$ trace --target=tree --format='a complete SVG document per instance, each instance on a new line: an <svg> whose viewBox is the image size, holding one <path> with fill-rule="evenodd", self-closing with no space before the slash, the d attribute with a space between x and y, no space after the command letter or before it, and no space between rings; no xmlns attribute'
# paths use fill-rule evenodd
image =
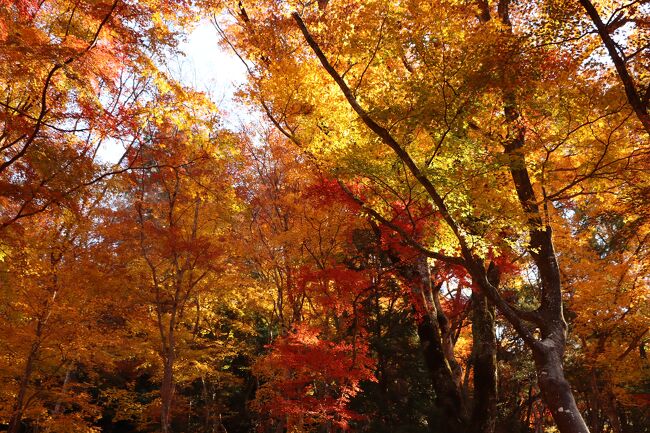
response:
<svg viewBox="0 0 650 433"><path fill-rule="evenodd" d="M604 45L617 73L619 79L624 88L628 102L647 133L650 134L650 116L648 112L648 106L650 99L650 84L645 77L649 66L647 59L643 55L644 50L647 50L647 15L641 6L636 4L617 3L610 5L603 5L605 9L611 11L611 16L604 22L597 8L598 4L587 0L580 0L580 4L591 21ZM623 34L623 42L615 41ZM624 33L617 30L624 29Z"/></svg>
<svg viewBox="0 0 650 433"><path fill-rule="evenodd" d="M363 221L354 215L355 203L348 199L345 204L335 200L346 197L336 183L319 177L317 172L306 176L304 169L312 163L301 156L283 153L282 145L286 139L274 131L265 131L265 145L248 145L245 150L251 164L244 172L241 187L249 197L249 232L242 233L243 244L240 253L260 287L271 298L272 312L268 320L271 341L267 353L256 360L252 370L262 383L253 402L262 426L292 429L309 429L319 426L328 429L344 428L357 415L348 409L350 401L359 391L361 381L373 380L373 361L368 355L364 321L358 309L372 284L365 271L351 269L345 258L349 254L351 230Z"/></svg>
<svg viewBox="0 0 650 433"><path fill-rule="evenodd" d="M0 197L2 201L0 230L55 205L72 205L79 190L108 176L119 169L115 167L99 167L109 150L123 144L126 151L138 135L137 126L132 123L142 109L151 80L170 85L164 73L154 65L162 63L162 55L174 47L179 36L171 27L187 24L193 19L192 7L179 3L172 4L112 1L106 2L37 2L20 0L4 2L0 10L0 56L3 64L0 68L3 96L0 106Z"/></svg>
<svg viewBox="0 0 650 433"><path fill-rule="evenodd" d="M648 119L647 2L474 0L190 2L0 0L0 300L0 428L16 433L87 431L317 432L476 433L558 431L562 433L638 433L649 429L650 382L648 310L650 249ZM165 71L180 53L176 46L199 17L209 14L223 41L247 67L248 81L239 91L240 101L258 108L266 118L247 117L239 131L224 129L224 117L206 95L181 85Z"/></svg>
<svg viewBox="0 0 650 433"><path fill-rule="evenodd" d="M8 432L15 433L22 431L24 425L53 432L74 431L96 431L92 426L100 411L92 401L90 393L83 380L83 365L100 358L104 347L110 345L110 338L104 338L97 324L103 311L100 292L88 288L95 287L97 271L93 261L93 240L89 229L95 209L87 195L86 202L79 204L89 206L83 214L74 214L65 210L38 215L25 224L21 239L15 239L2 264L2 295L3 301L1 326L3 353L1 368L3 380L3 403L0 415L8 424ZM74 416L67 416L63 414L74 407Z"/></svg>
<svg viewBox="0 0 650 433"><path fill-rule="evenodd" d="M105 236L120 244L117 257L128 257L131 262L127 272L133 284L131 297L154 327L146 331L152 340L156 334L157 350L162 366L160 394L160 427L163 432L171 431L172 407L176 384L175 376L181 351L197 337L202 311L200 302L207 300L211 291L216 290L222 276L227 274L229 264L227 259L228 225L236 208L236 202L227 172L226 149L212 139L213 119L205 107L193 106L194 111L184 110L175 100L175 96L201 96L169 92L159 96L152 107L145 138L139 147L128 155L143 169L128 172L123 189L124 197L116 215L116 222Z"/></svg>
<svg viewBox="0 0 650 433"><path fill-rule="evenodd" d="M381 2L360 5L345 3L298 7L286 4L242 5L232 14L240 20L226 30L230 43L252 63L250 97L261 102L286 135L295 138L341 175L363 176L379 191L412 182L420 199L433 205L443 226L419 244L432 259L463 266L484 295L496 306L532 352L543 397L561 432L587 432L562 366L567 336L560 270L551 231L564 217L553 209L554 204L622 185L613 173L627 173L643 164L634 127L621 107L621 95L612 90L591 90L589 73L581 74L579 52L575 57L551 45L538 45L519 19L535 12L502 1L493 9L489 3L428 5L412 2L393 8ZM509 302L488 278L488 254L522 256L521 275L530 270L537 278L535 304L522 309L521 301ZM405 168L401 182L386 168L386 159ZM379 196L366 201L377 217L382 215ZM634 137L627 143L622 142L625 135ZM433 36L432 28L441 29Z"/></svg>

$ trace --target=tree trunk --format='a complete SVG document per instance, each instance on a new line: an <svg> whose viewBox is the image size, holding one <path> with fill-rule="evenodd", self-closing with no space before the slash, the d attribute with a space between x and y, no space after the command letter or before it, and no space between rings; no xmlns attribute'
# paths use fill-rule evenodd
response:
<svg viewBox="0 0 650 433"><path fill-rule="evenodd" d="M527 218L530 241L528 251L536 266L541 284L541 304L535 314L533 321L541 329L542 341L535 341L521 321L522 315L515 322L518 332L532 350L537 372L538 380L543 400L549 408L560 432L565 433L589 433L586 423L578 409L570 386L564 375L562 360L566 344L566 325L563 312L561 277L552 238L552 232L548 218L543 218L528 170L524 149L526 127L521 118L516 95L507 84L503 89L503 110L506 121L512 129L504 144L504 154L508 157L509 168L520 204ZM498 6L499 19L506 29L505 33L509 39L514 36L509 14L510 0L500 0ZM511 84L518 71L504 67L500 73L506 82Z"/></svg>
<svg viewBox="0 0 650 433"><path fill-rule="evenodd" d="M174 384L173 373L174 357L173 349L169 347L169 351L166 355L164 362L164 367L163 378L161 386L161 430L163 433L167 433L171 432L170 421L171 407L174 391Z"/></svg>
<svg viewBox="0 0 650 433"><path fill-rule="evenodd" d="M162 341L163 375L161 386L161 433L167 433L171 432L170 420L171 416L171 409L174 393L174 380L173 371L175 360L175 330L178 308L178 293L180 293L180 283L177 284L176 293L170 313L169 323L167 327L167 335L165 336L164 328L161 314L158 318L158 324ZM177 273L177 281L182 281L182 273L179 279Z"/></svg>
<svg viewBox="0 0 650 433"><path fill-rule="evenodd" d="M564 374L562 361L564 348L564 339L562 329L538 342L533 349L533 353L538 380L543 399L550 411L561 433L589 433L589 430L577 407L571 388Z"/></svg>
<svg viewBox="0 0 650 433"><path fill-rule="evenodd" d="M466 425L462 397L459 389L453 379L451 369L445 357L440 342L439 333L430 316L426 315L418 322L417 330L426 365L429 371L435 393L435 403L440 413L437 418L440 423L440 431L451 433L466 433Z"/></svg>
<svg viewBox="0 0 650 433"><path fill-rule="evenodd" d="M618 405L616 397L612 390L613 389L608 389L604 397L606 401L605 404L607 417L610 425L614 433L623 433L622 423L619 417Z"/></svg>
<svg viewBox="0 0 650 433"><path fill-rule="evenodd" d="M484 294L475 291L472 295L472 336L473 340L472 357L474 372L474 382L473 405L470 423L470 432L475 433L494 433L496 423L497 407L497 355L495 324L495 311L494 306L490 304Z"/></svg>
<svg viewBox="0 0 650 433"><path fill-rule="evenodd" d="M41 346L41 340L44 323L39 318L36 329L36 340L33 342L25 364L25 368L23 372L17 397L12 410L12 414L9 422L8 433L19 433L24 407L25 398L33 370L34 364Z"/></svg>
<svg viewBox="0 0 650 433"><path fill-rule="evenodd" d="M41 343L35 342L32 347L28 356L23 374L21 378L19 391L13 407L12 414L9 422L8 433L18 433L20 429L24 407L23 407L27 390L33 369L33 365Z"/></svg>
<svg viewBox="0 0 650 433"><path fill-rule="evenodd" d="M543 400L551 410L553 416L561 433L589 433L587 426L578 409L569 384L564 375L562 360L566 344L566 333L567 325L564 319L560 272L553 244L551 227L542 218L527 169L526 160L522 150L524 139L524 130L520 129L513 139L505 146L505 153L509 158L510 170L519 200L528 218L530 241L529 252L537 268L541 285L541 304L536 313L535 323L541 329L542 341L530 341L526 343L531 347L536 366L538 380ZM515 114L511 118L513 122L519 114ZM508 107L505 111L508 117Z"/></svg>
<svg viewBox="0 0 650 433"><path fill-rule="evenodd" d="M437 295L440 287L432 287L431 278L426 257L422 256L418 260L417 267L410 268L411 277L415 276L414 281L419 290L414 291L415 298L421 300L418 313L419 321L417 328L419 338L426 365L429 371L435 393L434 401L439 413L435 418L439 423L439 431L451 433L467 433L467 419L465 406L460 385L460 379L454 372L453 364L457 363L453 357L453 347L444 347L452 342L446 341L448 337L440 325L446 321L443 311L439 311L433 298Z"/></svg>
<svg viewBox="0 0 650 433"><path fill-rule="evenodd" d="M43 310L37 319L35 333L35 339L32 344L25 364L25 368L22 375L18 394L13 408L11 417L9 422L8 433L18 433L20 430L20 426L24 409L25 397L35 362L38 356L42 342L44 330L50 317L52 304L55 300L58 293L57 283L58 279L56 272L56 266L62 257L50 254L50 262L52 266L52 290L51 295L45 303Z"/></svg>
<svg viewBox="0 0 650 433"><path fill-rule="evenodd" d="M593 369L590 373L590 381L589 390L586 397L588 405L588 411L587 411L589 418L588 424L589 428L592 433L602 433L603 429L603 425L601 413L600 392L596 375L596 373Z"/></svg>
<svg viewBox="0 0 650 433"><path fill-rule="evenodd" d="M61 392L63 395L66 391L70 378L70 377L72 370L72 365L70 365L66 370L66 372L62 386ZM57 415L61 413L62 402L62 398L58 398L57 402L53 411L53 415Z"/></svg>

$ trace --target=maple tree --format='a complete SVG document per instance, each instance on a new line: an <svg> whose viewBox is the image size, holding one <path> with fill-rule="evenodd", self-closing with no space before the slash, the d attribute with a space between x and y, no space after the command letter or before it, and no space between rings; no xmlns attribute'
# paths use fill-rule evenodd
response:
<svg viewBox="0 0 650 433"><path fill-rule="evenodd" d="M648 1L561 0L319 1L60 1L0 0L0 375L0 429L12 432L338 432L346 431L478 433L514 432L635 433L650 429L650 366L646 352L650 336L650 217ZM239 127L206 95L175 79L170 71L181 54L177 45L201 18L209 16L224 46L244 63L247 82L238 90L236 110L250 110Z"/></svg>
<svg viewBox="0 0 650 433"><path fill-rule="evenodd" d="M142 313L150 317L153 327L147 331L152 339L158 340L156 351L162 362L162 372L160 396L160 431L170 431L171 413L176 384L176 378L182 343L189 344L197 337L201 315L201 302L214 295L215 287L228 272L226 249L227 225L237 209L232 189L228 184L227 165L224 160L228 150L217 146L210 139L214 126L209 104L205 108L195 102L192 111L186 111L174 100L175 92L169 92L159 96L153 103L157 108L149 111L144 139L126 158L139 161L135 164L142 169L129 171L125 179L123 203L112 217L114 224L105 236L120 245L115 254L130 261L126 272L136 292L130 295L135 304L145 308ZM134 165L131 161L127 161L128 166Z"/></svg>
<svg viewBox="0 0 650 433"><path fill-rule="evenodd" d="M88 388L84 383L80 365L102 358L101 352L112 343L101 334L102 328L94 325L101 319L103 311L100 292L85 287L93 287L100 272L93 262L94 249L90 227L92 214L97 209L86 195L88 210L81 215L75 215L68 211L42 214L32 220L7 252L3 262L3 317L2 330L3 416L8 416L8 432L19 432L25 418L38 427L46 428L50 431L94 431L93 424L100 409L92 403ZM72 407L76 408L74 416L68 417L63 414Z"/></svg>
<svg viewBox="0 0 650 433"><path fill-rule="evenodd" d="M395 183L418 189L417 194L434 206L444 227L419 244L433 260L463 265L479 290L492 301L532 351L542 394L561 432L588 431L562 368L568 328L564 316L560 270L551 234L553 225L563 223L552 207L574 197L623 186L610 172L618 168L627 174L644 166L643 137L637 134L626 144L621 138L635 129L624 100L612 111L616 88L600 95L589 87L590 71L582 71L580 61L586 52L563 51L562 43L538 44L545 37L526 28L525 19L539 12L535 6L525 8L503 0L493 7L487 2L431 5L415 2L389 6L382 2L363 3L327 2L308 5L276 3L232 6L231 15L239 20L227 29L230 44L252 62L250 98L261 101L271 120L289 138L335 167L339 176L362 175L379 192L376 198L360 199L374 218L385 223L379 201L398 188ZM508 302L488 276L489 251L498 255L522 254L522 269L533 269L539 280L536 305L531 308ZM402 174L377 167L388 158L405 167ZM568 109L568 104L583 104L582 110ZM559 86L569 82L573 89L559 91ZM576 121L576 113L587 120ZM593 122L591 112L600 117Z"/></svg>
<svg viewBox="0 0 650 433"><path fill-rule="evenodd" d="M318 170L311 176L305 176L304 168L311 163L291 154L282 155L284 138L276 132L266 131L266 146L259 148L250 144L245 149L252 163L244 179L247 183L246 190L254 192L250 205L251 229L245 240L256 282L271 295L272 310L269 325L276 336L269 346L270 352L253 363L253 371L265 382L257 392L255 406L260 413L268 413L271 419L262 419L262 423L292 429L302 429L315 425L329 424L344 427L357 415L347 408L350 399L358 393L360 380L373 380L372 360L367 354L367 343L359 334L365 333L363 320L359 318L355 309L365 291L370 290L371 282L369 276L342 263L351 231L362 221L356 216L354 203L348 200L347 205L335 200L343 197L339 185L318 177ZM256 248L251 254L250 245Z"/></svg>
<svg viewBox="0 0 650 433"><path fill-rule="evenodd" d="M160 85L169 86L166 74L155 65L162 55L176 45L178 37L172 26L187 24L193 19L191 6L180 2L174 4L131 2L38 2L18 0L3 2L0 11L0 32L2 67L0 73L3 95L0 111L2 120L0 177L2 197L2 228L55 205L67 205L77 191L110 175L116 168L100 167L102 149L119 143L128 149L138 132L134 121L143 108L149 81L153 79Z"/></svg>

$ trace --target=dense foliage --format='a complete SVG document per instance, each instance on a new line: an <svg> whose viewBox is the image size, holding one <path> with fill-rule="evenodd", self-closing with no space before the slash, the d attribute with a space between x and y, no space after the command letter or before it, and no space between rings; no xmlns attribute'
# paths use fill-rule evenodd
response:
<svg viewBox="0 0 650 433"><path fill-rule="evenodd" d="M12 433L59 432L244 432L625 433L650 432L650 129L650 2L597 0L287 1L0 0L0 417L0 430ZM237 94L241 109L259 112L234 131L210 98L171 77L168 66L179 56L178 44L200 19L209 17L224 46L242 61L249 75Z"/></svg>

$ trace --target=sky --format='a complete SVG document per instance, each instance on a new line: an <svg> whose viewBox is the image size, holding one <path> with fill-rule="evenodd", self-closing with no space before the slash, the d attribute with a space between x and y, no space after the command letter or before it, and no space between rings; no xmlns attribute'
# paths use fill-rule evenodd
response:
<svg viewBox="0 0 650 433"><path fill-rule="evenodd" d="M233 52L219 45L219 37L216 30L208 20L203 20L194 30L185 42L180 45L180 50L185 53L185 57L179 60L180 73L179 77L183 84L190 86L199 91L207 91L220 109L233 114L236 107L233 97L238 87L246 82L246 71L244 66Z"/></svg>
<svg viewBox="0 0 650 433"><path fill-rule="evenodd" d="M199 91L206 92L219 109L223 126L232 129L238 129L240 125L250 119L250 113L238 106L234 98L236 90L246 82L247 72L241 61L232 51L219 45L219 37L217 31L209 20L202 20L188 36L185 42L181 43L179 47L184 56L180 56L168 64L171 75L185 85ZM116 163L122 155L124 150L121 145L113 141L107 140L100 148L98 152L98 159L103 162Z"/></svg>

